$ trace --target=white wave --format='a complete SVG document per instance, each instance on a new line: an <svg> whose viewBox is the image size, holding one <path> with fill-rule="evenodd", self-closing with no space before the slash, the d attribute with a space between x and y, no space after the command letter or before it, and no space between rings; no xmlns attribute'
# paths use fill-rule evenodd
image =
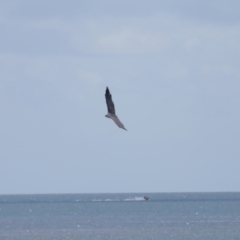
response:
<svg viewBox="0 0 240 240"><path fill-rule="evenodd" d="M137 197L132 197L123 199L113 198L97 199L93 199L90 201L95 202L111 202L126 201L145 201L144 197L135 196Z"/></svg>
<svg viewBox="0 0 240 240"><path fill-rule="evenodd" d="M121 201L118 199L110 199L108 198L103 201Z"/></svg>
<svg viewBox="0 0 240 240"><path fill-rule="evenodd" d="M145 201L144 197L135 197L131 198L127 198L123 200L125 201Z"/></svg>
<svg viewBox="0 0 240 240"><path fill-rule="evenodd" d="M121 201L118 199L113 199L107 198L105 199L94 199L91 201L95 202L99 202L112 201Z"/></svg>

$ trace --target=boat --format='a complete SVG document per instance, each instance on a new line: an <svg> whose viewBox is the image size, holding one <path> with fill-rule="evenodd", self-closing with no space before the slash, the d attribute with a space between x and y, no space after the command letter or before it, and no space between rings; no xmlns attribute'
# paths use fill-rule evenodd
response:
<svg viewBox="0 0 240 240"><path fill-rule="evenodd" d="M144 198L144 200L148 201L150 198L146 196L142 197Z"/></svg>

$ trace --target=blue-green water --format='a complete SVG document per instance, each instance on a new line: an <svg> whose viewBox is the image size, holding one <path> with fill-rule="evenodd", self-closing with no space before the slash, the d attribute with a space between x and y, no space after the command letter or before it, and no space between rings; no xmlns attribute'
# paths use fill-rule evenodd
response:
<svg viewBox="0 0 240 240"><path fill-rule="evenodd" d="M240 239L240 193L162 193L142 194L133 193L131 194L69 194L37 195L0 195L0 240L31 240L94 239L122 239L127 240L176 239L233 240ZM150 200L146 201L142 200L144 195L150 196Z"/></svg>

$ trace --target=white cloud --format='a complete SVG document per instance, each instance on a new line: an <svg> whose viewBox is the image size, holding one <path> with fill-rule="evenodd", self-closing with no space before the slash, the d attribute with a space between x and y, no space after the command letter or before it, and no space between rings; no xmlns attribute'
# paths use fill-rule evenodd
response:
<svg viewBox="0 0 240 240"><path fill-rule="evenodd" d="M141 32L130 28L107 34L99 36L96 41L96 47L97 51L106 53L121 54L145 53L149 53L160 50L165 47L168 43L167 39L160 33L155 34L153 33L148 33L143 31Z"/></svg>
<svg viewBox="0 0 240 240"><path fill-rule="evenodd" d="M172 51L175 49L185 51L186 49L190 51L197 50L203 52L210 51L206 54L218 54L228 50L233 51L240 51L240 29L239 25L225 26L221 26L212 24L195 22L189 22L183 19L175 18L170 15L164 15L149 17L142 17L122 18L116 17L97 19L82 19L72 24L72 28L69 35L72 46L79 52L93 54L111 54L115 55L128 54L151 54L168 50Z"/></svg>

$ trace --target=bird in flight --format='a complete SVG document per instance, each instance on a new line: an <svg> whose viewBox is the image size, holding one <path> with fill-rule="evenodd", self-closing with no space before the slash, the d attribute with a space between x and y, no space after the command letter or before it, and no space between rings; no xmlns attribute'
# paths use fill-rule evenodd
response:
<svg viewBox="0 0 240 240"><path fill-rule="evenodd" d="M104 117L110 118L116 123L118 127L123 129L126 130L127 130L118 118L115 112L115 109L114 104L112 100L112 97L108 88L107 86L105 95L107 107L108 109L108 114Z"/></svg>

